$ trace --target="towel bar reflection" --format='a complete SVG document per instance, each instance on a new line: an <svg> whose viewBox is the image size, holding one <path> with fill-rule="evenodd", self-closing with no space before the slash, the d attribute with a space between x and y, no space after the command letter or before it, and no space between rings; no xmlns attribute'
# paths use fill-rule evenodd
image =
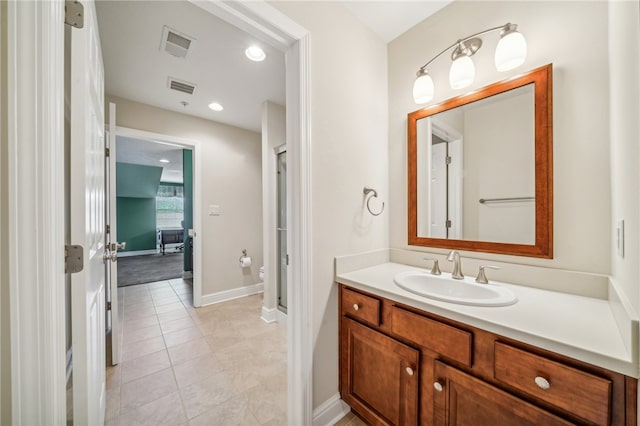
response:
<svg viewBox="0 0 640 426"><path fill-rule="evenodd" d="M382 202L382 205L379 212L375 213L371 208L369 204L372 198L377 198L378 196L377 191L374 189L368 187L364 187L363 192L365 196L366 197L367 197L366 205L367 209L371 215L375 216L379 216L384 210L384 202Z"/></svg>
<svg viewBox="0 0 640 426"><path fill-rule="evenodd" d="M492 203L505 203L514 202L531 201L535 201L535 197L510 197L508 198L491 198L485 199L483 198L479 199L479 203L483 204Z"/></svg>

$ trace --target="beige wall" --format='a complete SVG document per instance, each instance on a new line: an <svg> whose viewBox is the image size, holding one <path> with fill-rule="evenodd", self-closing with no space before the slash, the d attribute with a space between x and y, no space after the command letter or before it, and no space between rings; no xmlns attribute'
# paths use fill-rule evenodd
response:
<svg viewBox="0 0 640 426"><path fill-rule="evenodd" d="M507 22L517 23L528 43L528 56L523 66L506 73L496 72L492 56L499 36L495 34L485 36L485 45L474 57L476 68L476 82L463 92L449 89L447 72L450 62L445 54L430 68L436 87L434 103L546 64L553 63L554 152L554 259L549 260L475 253L469 255L474 257L573 270L609 274L611 238L609 138L607 38L607 2L484 2L454 2L396 39L389 44L389 110L390 246L400 248L417 248L407 246L406 149L406 114L419 108L412 100L412 88L416 70L441 50L459 38Z"/></svg>
<svg viewBox="0 0 640 426"><path fill-rule="evenodd" d="M8 168L7 95L7 2L2 1L0 5L0 93L6 94L0 97L0 424L6 425L11 424L11 367L10 354L11 350L10 327L9 283L8 264L8 258L9 250L7 237L8 233Z"/></svg>
<svg viewBox="0 0 640 426"><path fill-rule="evenodd" d="M276 228L277 224L277 169L275 148L286 143L286 110L283 106L267 101L262 104L262 172L263 194L263 246L265 273L263 306L268 309L273 309L277 307L277 269L279 265L279 257Z"/></svg>
<svg viewBox="0 0 640 426"><path fill-rule="evenodd" d="M386 44L368 30L339 4L330 2L277 2L272 4L310 32L311 40L310 72L312 167L312 271L313 340L314 344L313 399L315 408L338 391L338 337L337 288L334 282L333 256L387 247L388 215L386 211L380 216L373 218L363 205L363 186L368 185L378 190L380 199L388 205L387 116Z"/></svg>
<svg viewBox="0 0 640 426"><path fill-rule="evenodd" d="M202 184L201 193L201 209L202 227L196 236L202 240L202 292L204 296L261 282L258 277L259 268L262 264L262 194L261 171L261 141L260 134L215 122L181 114L124 99L107 95L106 103L114 102L116 106L117 125L130 128L199 141L201 145ZM242 250L246 248L253 261L249 269L240 268L238 262ZM220 205L221 216L208 216L209 205Z"/></svg>
<svg viewBox="0 0 640 426"><path fill-rule="evenodd" d="M620 284L636 311L640 312L640 223L640 191L639 187L640 181L640 68L639 64L640 46L640 8L638 2L622 2L617 1L609 3L609 28L610 98L610 136L612 180L611 184L612 224L612 277ZM625 236L625 254L623 259L616 254L616 221L624 218Z"/></svg>

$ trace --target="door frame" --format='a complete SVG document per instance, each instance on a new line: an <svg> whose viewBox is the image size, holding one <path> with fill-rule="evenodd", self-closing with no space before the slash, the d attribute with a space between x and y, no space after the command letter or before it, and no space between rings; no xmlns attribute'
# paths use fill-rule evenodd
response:
<svg viewBox="0 0 640 426"><path fill-rule="evenodd" d="M10 311L12 422L18 424L66 423L66 387L64 236L64 0L53 0L45 2L7 2L8 62L7 120L8 124L8 224ZM313 416L312 379L313 338L311 292L313 280L312 255L310 84L310 35L308 31L266 2L210 1L197 5L256 36L286 53L287 120L289 212L288 246L293 254L288 274L290 305L287 330L288 352L288 419L290 424L311 425Z"/></svg>
<svg viewBox="0 0 640 426"><path fill-rule="evenodd" d="M64 1L35 2L12 1L7 3L8 117L8 234L9 259L11 390L11 423L16 424L66 424L66 345L64 247L65 241L64 228L65 170L64 145Z"/></svg>
<svg viewBox="0 0 640 426"><path fill-rule="evenodd" d="M194 307L200 307L202 298L201 253L202 240L198 237L201 235L201 202L202 190L201 141L140 130L126 127L116 126L116 138L119 136L137 139L141 139L161 143L167 143L180 146L193 151L193 185L194 189L193 200L193 228L196 234L193 240L194 245L193 250L194 255L193 260L193 303Z"/></svg>

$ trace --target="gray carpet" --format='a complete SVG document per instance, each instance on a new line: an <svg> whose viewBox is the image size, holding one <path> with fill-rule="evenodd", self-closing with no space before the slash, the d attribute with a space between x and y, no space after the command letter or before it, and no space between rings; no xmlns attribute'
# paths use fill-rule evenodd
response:
<svg viewBox="0 0 640 426"><path fill-rule="evenodd" d="M164 254L166 255L158 254L126 257L118 258L118 287L122 287L132 285L178 278L182 277L183 269L183 253Z"/></svg>

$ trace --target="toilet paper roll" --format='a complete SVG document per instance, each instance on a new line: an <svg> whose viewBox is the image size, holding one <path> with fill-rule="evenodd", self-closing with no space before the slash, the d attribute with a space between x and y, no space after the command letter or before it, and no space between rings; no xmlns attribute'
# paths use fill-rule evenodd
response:
<svg viewBox="0 0 640 426"><path fill-rule="evenodd" d="M252 261L251 257L247 256L244 256L240 258L240 265L242 268L246 268L251 266Z"/></svg>

